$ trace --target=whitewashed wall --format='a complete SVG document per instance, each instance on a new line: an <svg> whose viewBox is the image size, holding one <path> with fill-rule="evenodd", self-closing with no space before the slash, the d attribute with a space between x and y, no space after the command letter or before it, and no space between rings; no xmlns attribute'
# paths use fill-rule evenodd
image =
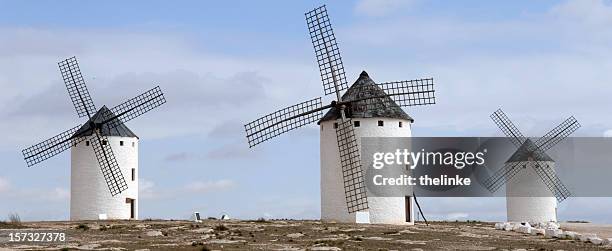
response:
<svg viewBox="0 0 612 251"><path fill-rule="evenodd" d="M339 155L336 134L334 126L335 121L325 121L320 124L321 188L321 220L344 222L356 222L355 214L348 213L343 184L342 172ZM370 223L400 224L414 224L414 206L411 206L411 222L406 222L405 207L405 197L368 197L370 219ZM360 127L356 127L355 130L359 146L361 137L411 137L411 123L407 120L384 118L357 118L353 121L360 121ZM378 124L379 119L384 121L384 126L379 128ZM399 127L399 121L402 121L403 127Z"/></svg>
<svg viewBox="0 0 612 251"><path fill-rule="evenodd" d="M522 170L515 175L506 185L507 221L517 222L526 221L532 223L557 221L557 217L556 213L557 203L556 199L532 167L524 168L521 167ZM550 195L547 197L530 197L524 195L530 195L539 196L543 194ZM544 162L546 163L554 168L554 162ZM522 197L516 196L521 194Z"/></svg>
<svg viewBox="0 0 612 251"><path fill-rule="evenodd" d="M132 137L121 137L109 136L108 139L123 175L129 188L118 195L112 196L103 176L92 146L86 146L85 140L71 148L71 192L70 215L70 220L97 220L100 214L107 214L109 219L130 219L130 204L126 202L126 198L135 199L135 219L138 219L138 177L139 173L138 166L138 149L139 145L138 138ZM132 167L136 169L135 181L132 182L131 171ZM120 147L120 141L124 141L124 145Z"/></svg>

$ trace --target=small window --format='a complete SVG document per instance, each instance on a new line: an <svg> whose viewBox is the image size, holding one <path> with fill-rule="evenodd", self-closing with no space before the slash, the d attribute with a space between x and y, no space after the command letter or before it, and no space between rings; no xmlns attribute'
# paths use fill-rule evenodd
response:
<svg viewBox="0 0 612 251"><path fill-rule="evenodd" d="M134 181L135 181L135 168L132 168L131 171L131 180Z"/></svg>
<svg viewBox="0 0 612 251"><path fill-rule="evenodd" d="M338 127L338 123L334 123L334 129L337 129Z"/></svg>
<svg viewBox="0 0 612 251"><path fill-rule="evenodd" d="M90 142L88 141L85 142L87 147L88 146L90 145Z"/></svg>
<svg viewBox="0 0 612 251"><path fill-rule="evenodd" d="M135 142L132 142L132 147L135 147Z"/></svg>
<svg viewBox="0 0 612 251"><path fill-rule="evenodd" d="M107 141L105 140L103 140L102 143L102 145L107 145Z"/></svg>
<svg viewBox="0 0 612 251"><path fill-rule="evenodd" d="M380 120L378 122L378 126L382 126L380 127L384 126L384 121Z"/></svg>
<svg viewBox="0 0 612 251"><path fill-rule="evenodd" d="M120 141L120 146L124 146L124 141ZM401 123L401 122L400 121L400 123Z"/></svg>
<svg viewBox="0 0 612 251"><path fill-rule="evenodd" d="M360 127L360 121L354 121L354 127Z"/></svg>
<svg viewBox="0 0 612 251"><path fill-rule="evenodd" d="M399 121L399 126L400 128L404 126L403 125L402 121Z"/></svg>

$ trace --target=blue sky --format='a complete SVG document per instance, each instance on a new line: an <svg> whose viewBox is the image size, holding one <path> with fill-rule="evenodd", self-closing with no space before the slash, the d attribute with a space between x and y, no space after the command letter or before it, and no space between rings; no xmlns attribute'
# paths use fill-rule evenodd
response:
<svg viewBox="0 0 612 251"><path fill-rule="evenodd" d="M212 217L225 213L241 218L317 218L319 214L319 132L315 126L301 128L253 149L248 149L242 125L277 109L323 95L314 55L305 26L304 13L326 2L340 45L349 79L355 79L361 70L367 70L373 79L380 82L428 77L436 78L437 105L405 109L416 121L413 128L414 136L492 136L501 134L487 116L501 106L526 135L539 136L572 114L584 125L576 134L582 136L612 135L612 119L607 115L611 106L612 32L612 2L600 0L574 1L430 1L361 0L328 2L314 1L179 1L106 1L104 5L90 1L0 1L0 116L0 130L6 133L0 145L0 218L16 211L26 220L67 219L69 212L69 152L64 153L32 168L26 168L19 150L83 122L77 119L61 80L56 61L76 55L96 105L113 106L159 83L169 102L159 109L129 123L129 127L140 136L141 200L140 215L144 218L186 218L195 210ZM505 208L504 199L445 198L423 198L421 204L432 219L504 220ZM573 198L560 205L559 217L563 220L583 219L611 223L612 198Z"/></svg>

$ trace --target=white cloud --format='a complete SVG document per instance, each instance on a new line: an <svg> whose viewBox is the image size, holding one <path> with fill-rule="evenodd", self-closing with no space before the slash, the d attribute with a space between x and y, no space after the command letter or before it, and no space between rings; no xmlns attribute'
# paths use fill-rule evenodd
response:
<svg viewBox="0 0 612 251"><path fill-rule="evenodd" d="M185 187L188 191L196 193L206 193L216 191L224 190L235 187L236 185L234 181L226 179L221 179L223 180L211 181L196 181L186 185Z"/></svg>
<svg viewBox="0 0 612 251"><path fill-rule="evenodd" d="M10 183L6 178L0 177L0 194L1 194L8 191L10 188Z"/></svg>
<svg viewBox="0 0 612 251"><path fill-rule="evenodd" d="M368 16L384 16L391 13L399 10L406 7L410 7L415 4L416 0L360 0L355 7L355 13Z"/></svg>
<svg viewBox="0 0 612 251"><path fill-rule="evenodd" d="M146 199L155 198L156 194L154 190L155 183L146 179L140 178L139 181L139 196Z"/></svg>
<svg viewBox="0 0 612 251"><path fill-rule="evenodd" d="M67 201L70 197L70 191L67 189L59 187L57 187L52 190L51 191L49 198L50 198L53 200L63 201Z"/></svg>
<svg viewBox="0 0 612 251"><path fill-rule="evenodd" d="M92 98L98 107L105 105L112 107L157 85L164 91L167 103L144 116L129 122L128 126L140 136L150 139L189 135L205 135L222 121L244 121L315 96L320 95L320 85L317 79L316 67L310 58L303 58L309 62L302 62L292 58L276 59L271 57L241 58L210 52L194 38L187 35L162 31L158 33L132 32L121 30L66 30L50 28L11 28L1 27L0 32L11 39L0 43L0 87L0 120L12 122L0 124L0 130L11 131L0 144L0 148L11 148L31 145L83 122L76 116L61 79L56 63L63 58L76 55Z"/></svg>

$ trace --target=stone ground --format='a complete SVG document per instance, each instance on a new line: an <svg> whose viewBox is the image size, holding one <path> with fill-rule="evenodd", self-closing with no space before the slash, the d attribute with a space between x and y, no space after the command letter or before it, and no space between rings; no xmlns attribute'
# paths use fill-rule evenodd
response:
<svg viewBox="0 0 612 251"><path fill-rule="evenodd" d="M276 220L243 221L235 220L206 220L200 224L187 221L146 220L144 221L94 221L72 222L26 222L19 225L4 223L0 223L1 235L0 250L135 250L139 249L158 250L337 250L515 250L519 249L532 250L612 250L612 247L605 247L569 240L547 239L541 236L531 236L518 233L495 230L493 223L470 222L434 222L427 226L420 223L414 226L376 225L325 223L318 221ZM20 231L34 229L51 229L66 232L69 240L65 243L7 243L6 238L8 231Z"/></svg>
<svg viewBox="0 0 612 251"><path fill-rule="evenodd" d="M561 223L561 228L568 231L572 231L580 233L590 233L597 234L598 237L603 238L612 238L612 225L605 225L589 223Z"/></svg>

